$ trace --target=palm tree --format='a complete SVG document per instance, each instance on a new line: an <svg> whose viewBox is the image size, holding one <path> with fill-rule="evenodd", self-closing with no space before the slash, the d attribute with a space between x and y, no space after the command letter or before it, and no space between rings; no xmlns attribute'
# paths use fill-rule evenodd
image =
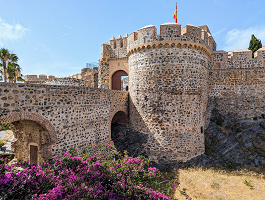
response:
<svg viewBox="0 0 265 200"><path fill-rule="evenodd" d="M9 76L8 77L9 81L16 83L16 81L23 81L25 80L21 77L23 76L21 73L21 69L19 65L17 63L13 62L9 62L7 68L7 72Z"/></svg>
<svg viewBox="0 0 265 200"><path fill-rule="evenodd" d="M8 49L2 48L0 50L0 59L2 62L1 64L3 68L4 81L7 82L7 75L6 66L6 62L8 61L10 53L9 53Z"/></svg>
<svg viewBox="0 0 265 200"><path fill-rule="evenodd" d="M3 74L1 67L2 69L2 64L0 62L0 80L1 82L3 78L2 77L2 72Z"/></svg>
<svg viewBox="0 0 265 200"><path fill-rule="evenodd" d="M3 48L1 49L0 50L0 61L1 59L2 63L0 63L0 68L2 65L3 69L4 80L6 83L8 78L9 80L9 81L16 82L17 80L19 81L23 81L22 75L20 74L21 70L21 69L17 63L18 59L17 55L12 53L7 49ZM7 64L8 62L8 66ZM7 76L8 73L8 77Z"/></svg>

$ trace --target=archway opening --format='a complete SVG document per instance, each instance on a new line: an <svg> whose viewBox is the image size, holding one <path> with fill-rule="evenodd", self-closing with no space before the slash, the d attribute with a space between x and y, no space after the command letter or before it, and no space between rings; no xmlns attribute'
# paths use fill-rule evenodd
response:
<svg viewBox="0 0 265 200"><path fill-rule="evenodd" d="M36 122L35 121L27 120L19 120L21 121L16 121L12 123L15 127L15 129L17 129L21 131L23 131L23 133L17 140L13 145L14 152L16 159L20 159L24 162L25 161L29 161L30 164L36 164L40 165L44 162L48 162L52 155L51 154L51 143L49 135L47 129L42 126Z"/></svg>
<svg viewBox="0 0 265 200"><path fill-rule="evenodd" d="M147 135L144 134L131 129L130 130L129 121L127 115L122 111L120 111L116 113L112 119L111 124L111 139L114 143L115 148L120 152L124 153L125 149L127 151L129 156L137 157L137 156L141 155L146 156L146 152L144 150L144 146L146 142L147 144Z"/></svg>
<svg viewBox="0 0 265 200"><path fill-rule="evenodd" d="M115 146L117 150L123 152L124 150L122 146L122 144L125 138L124 137L124 132L126 132L127 128L128 118L127 120L127 115L122 111L118 111L113 117L111 123L111 139L114 143L114 147Z"/></svg>
<svg viewBox="0 0 265 200"><path fill-rule="evenodd" d="M117 71L112 75L112 88L113 90L117 90L128 91L128 75L125 71L121 70Z"/></svg>

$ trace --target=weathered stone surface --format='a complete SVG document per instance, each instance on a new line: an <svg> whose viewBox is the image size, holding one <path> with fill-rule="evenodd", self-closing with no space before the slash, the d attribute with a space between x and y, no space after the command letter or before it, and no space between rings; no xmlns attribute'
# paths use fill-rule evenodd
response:
<svg viewBox="0 0 265 200"><path fill-rule="evenodd" d="M144 147L147 142L147 135L143 133L141 133L129 128L126 124L123 124L113 123L111 127L111 138L115 145L116 149L122 153L126 150L127 151L129 156L137 157L137 156L141 155L147 157L148 157L144 149Z"/></svg>
<svg viewBox="0 0 265 200"><path fill-rule="evenodd" d="M14 123L17 128L25 131L26 138L18 146L19 150L26 153L17 155L20 158L28 160L28 152L25 152L31 142L39 144L39 158L43 157L42 155L47 154L47 159L55 155L61 156L63 152L69 150L69 145L75 146L81 153L86 145L101 142L110 142L111 127L110 122L116 112L121 111L127 114L128 100L128 92L116 91L101 89L97 89L86 87L82 87L55 85L25 84L21 87L22 84L0 83L0 88L10 91L5 96L12 96L14 99L0 100L1 115L4 121ZM45 138L47 138L47 142L42 143L42 132L46 131ZM35 129L31 122L37 123L36 127L41 126ZM20 92L15 94L11 91L18 90ZM29 125L23 125L24 122ZM30 139L29 133L33 139ZM43 152L47 150L49 152Z"/></svg>
<svg viewBox="0 0 265 200"><path fill-rule="evenodd" d="M235 116L232 112L227 115L222 115L218 114L211 117L211 121L208 128L205 132L205 143L206 149L206 153L185 163L180 163L172 164L171 167L182 167L202 165L213 164L230 165L232 164L242 166L247 166L256 167L265 165L265 136L264 132L265 126L265 119L259 119L255 120L251 119L244 119L240 120L236 114ZM217 124L220 118L224 119L222 126ZM264 134L264 137L261 136Z"/></svg>
<svg viewBox="0 0 265 200"><path fill-rule="evenodd" d="M98 69L94 70L84 70L80 73L72 76L86 80L59 80L53 77L31 75L27 77L27 82L45 83L43 82L57 83L52 85L10 84L0 84L0 109L1 115L5 115L7 120L15 121L24 120L34 120L48 130L49 136L54 150L53 154L67 150L66 146L69 144L74 145L81 149L88 143L109 141L113 116L119 111L123 111L127 114L129 123L122 134L126 139L130 132L135 135L145 135L148 139L139 146L151 160L165 164L178 161L186 161L204 153L204 130L208 128L209 137L215 137L218 142L217 151L223 152L215 156L227 159L234 157L240 162L242 153L241 144L236 142L240 139L244 144L242 148L251 148L256 146L260 155L264 144L259 140L260 130L258 126L251 127L244 119L265 117L265 78L265 47L258 50L253 59L249 50L237 50L232 52L216 51L216 44L207 26L198 26L188 25L182 28L179 24L171 23L165 23L160 26L160 35L158 35L156 27L149 25L123 37L119 36L102 45ZM115 91L87 88L85 85L107 89L112 89L112 75L118 70L122 70L128 74L129 94ZM219 118L211 118L221 126L214 126L210 119L213 109L219 110ZM229 123L233 119L240 120L240 127L235 131ZM217 162L212 156L208 161L202 154L200 163ZM260 163L259 157L251 156L251 163ZM251 140L245 131L254 132ZM244 131L237 136L241 127ZM206 138L206 144L213 141ZM124 144L132 146L129 142ZM132 141L136 137L132 136Z"/></svg>

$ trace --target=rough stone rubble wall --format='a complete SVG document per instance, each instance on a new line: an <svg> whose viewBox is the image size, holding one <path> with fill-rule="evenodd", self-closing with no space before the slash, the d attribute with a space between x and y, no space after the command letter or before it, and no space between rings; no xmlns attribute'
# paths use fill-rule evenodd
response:
<svg viewBox="0 0 265 200"><path fill-rule="evenodd" d="M181 161L185 161L204 153L204 136L200 128L204 126L204 115L206 110L207 102L208 57L204 54L194 49L178 48L176 47L160 48L143 50L131 54L129 58L129 76L130 108L130 118L131 128L140 132L148 135L148 141L145 148L151 159L160 162Z"/></svg>
<svg viewBox="0 0 265 200"><path fill-rule="evenodd" d="M98 68L88 69L89 68L84 68L81 70L81 74L82 80L86 81L86 86L96 88L98 88Z"/></svg>
<svg viewBox="0 0 265 200"><path fill-rule="evenodd" d="M98 88L110 89L109 88L109 61L108 63L109 58L103 58L99 61L98 76Z"/></svg>
<svg viewBox="0 0 265 200"><path fill-rule="evenodd" d="M39 124L33 121L27 120L22 120L18 122L14 122L15 128L19 130L24 132L17 140L12 146L14 148L13 151L15 154L16 158L21 159L24 161L30 161L30 145L33 145L38 147L37 155L38 159L38 164L40 164L43 162L47 162L52 156L52 154L50 154L51 149L50 142L51 142L49 136L48 131Z"/></svg>
<svg viewBox="0 0 265 200"><path fill-rule="evenodd" d="M137 131L148 135L148 141L145 146L145 150L151 159L159 162L184 161L188 160L204 152L204 142L203 129L208 96L207 97L208 87L207 79L208 77L208 65L210 53L216 50L216 45L208 30L207 26L202 28L189 25L185 26L182 30L179 24L171 23L167 23L160 26L160 35L157 35L157 28L151 25L144 27L126 37L129 74L130 109L130 124L131 128ZM118 47L116 39L112 38L109 44L105 42L102 46L102 56L99 66L99 87L109 87L107 76L111 82L111 70L116 63L121 61L116 54Z"/></svg>
<svg viewBox="0 0 265 200"><path fill-rule="evenodd" d="M122 110L127 114L128 92L115 91L82 87L50 85L32 84L22 84L0 83L0 114L4 116L6 120L12 122L22 120L30 120L38 122L39 124L47 129L49 133L54 132L54 135L49 135L51 141L55 141L52 147L52 155L61 155L62 152L69 150L68 144L78 148L79 152L89 143L108 142L110 137L110 126L111 118L117 111Z"/></svg>
<svg viewBox="0 0 265 200"><path fill-rule="evenodd" d="M242 52L238 51L232 53L232 57L228 59L228 53L223 51L212 54L211 63L211 68L209 71L209 99L207 111L207 119L206 124L208 125L212 109L217 108L221 114L235 113L240 119L247 118L259 117L263 114L265 114L265 61L265 48L259 50L256 58L252 59L251 55L251 51L246 51Z"/></svg>
<svg viewBox="0 0 265 200"><path fill-rule="evenodd" d="M50 85L54 85L75 86L87 86L87 81L79 79L71 78L55 78L57 79L47 81L42 84Z"/></svg>

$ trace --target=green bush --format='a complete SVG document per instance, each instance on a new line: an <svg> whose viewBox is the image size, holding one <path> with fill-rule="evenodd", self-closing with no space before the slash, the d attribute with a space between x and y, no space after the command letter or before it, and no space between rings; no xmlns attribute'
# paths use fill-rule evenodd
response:
<svg viewBox="0 0 265 200"><path fill-rule="evenodd" d="M231 170L234 169L235 169L235 164L232 162L228 162L227 164L226 162L226 167Z"/></svg>
<svg viewBox="0 0 265 200"><path fill-rule="evenodd" d="M115 150L113 144L94 145L96 153L91 153L76 156L77 152L75 148L71 147L71 154L67 152L60 159L58 155L53 157L55 164L44 163L42 167L37 165L29 165L23 170L19 172L13 172L13 167L21 167L21 162L15 165L7 166L4 164L0 165L0 199L31 199L40 200L55 199L59 200L66 199L82 199L121 200L146 199L155 200L170 199L168 195L170 194L171 190L179 185L178 180L170 178L168 181L155 167L149 167L149 160L140 156L136 158L130 157L126 154L121 154ZM104 158L105 152L108 157ZM2 159L3 163L7 161Z"/></svg>

